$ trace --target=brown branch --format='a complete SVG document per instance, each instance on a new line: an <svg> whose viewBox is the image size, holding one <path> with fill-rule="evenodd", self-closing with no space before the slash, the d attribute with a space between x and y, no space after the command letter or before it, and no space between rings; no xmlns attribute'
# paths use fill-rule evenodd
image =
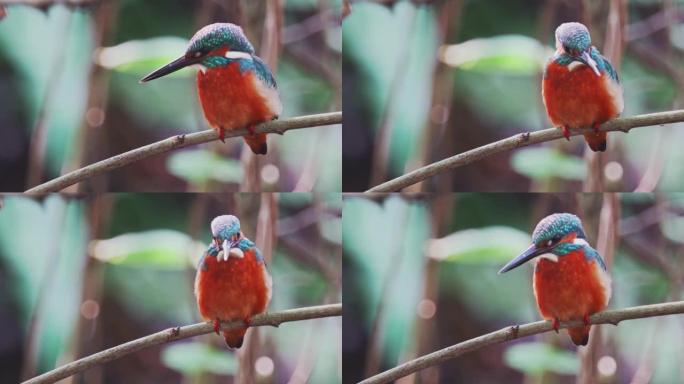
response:
<svg viewBox="0 0 684 384"><path fill-rule="evenodd" d="M391 180L378 185L365 192L392 192L397 191L441 173L452 170L496 154L522 147L563 138L561 130L556 128L551 128L540 131L521 133L453 156L428 165ZM601 125L600 130L608 132L613 131L621 131L627 133L633 128L667 124L684 121L684 110L675 110L613 119ZM571 136L577 136L592 130L590 127L571 131Z"/></svg>
<svg viewBox="0 0 684 384"><path fill-rule="evenodd" d="M66 174L25 191L25 193L38 194L57 192L69 186L105 172L113 170L154 155L189 146L218 140L218 133L211 129L195 133L177 135L100 161ZM258 125L255 129L255 133L273 133L282 134L290 130L333 125L342 123L342 112L327 113L297 117L269 122ZM248 129L237 129L226 131L225 136L227 138L249 135Z"/></svg>
<svg viewBox="0 0 684 384"><path fill-rule="evenodd" d="M212 333L213 325L207 322L172 328L152 334L105 350L72 362L24 382L23 384L38 384L53 383L97 365L111 361L146 348L186 338ZM222 330L234 329L243 327L266 326L273 326L278 327L281 323L337 316L342 316L342 303L335 304L307 307L257 315L253 317L247 326L242 321L224 322L221 326Z"/></svg>
<svg viewBox="0 0 684 384"><path fill-rule="evenodd" d="M420 357L402 364L379 374L363 380L358 384L374 384L387 383L434 365L437 365L466 353L485 347L536 334L547 332L553 330L553 324L549 321L538 321L532 323L510 326L445 348ZM648 305L605 311L592 315L589 320L591 324L610 324L617 325L620 321L684 313L684 301L672 302ZM581 320L566 322L561 322L560 328L576 327L584 324Z"/></svg>

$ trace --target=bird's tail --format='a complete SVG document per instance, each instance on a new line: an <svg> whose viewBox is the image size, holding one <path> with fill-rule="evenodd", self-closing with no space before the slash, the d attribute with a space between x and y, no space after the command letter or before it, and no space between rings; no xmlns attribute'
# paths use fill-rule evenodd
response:
<svg viewBox="0 0 684 384"><path fill-rule="evenodd" d="M574 344L578 346L583 346L587 345L589 339L589 335L591 326L590 325L586 326L572 328L568 328L568 333Z"/></svg>
<svg viewBox="0 0 684 384"><path fill-rule="evenodd" d="M224 338L227 344L230 348L234 348L236 349L242 347L244 337L247 330L245 327L240 329L235 329L222 332Z"/></svg>
<svg viewBox="0 0 684 384"><path fill-rule="evenodd" d="M256 134L244 136L244 139L254 153L264 155L267 153L267 145L266 134L260 133Z"/></svg>
<svg viewBox="0 0 684 384"><path fill-rule="evenodd" d="M584 136L590 148L595 152L605 152L607 145L607 133L603 131L597 132L585 133Z"/></svg>

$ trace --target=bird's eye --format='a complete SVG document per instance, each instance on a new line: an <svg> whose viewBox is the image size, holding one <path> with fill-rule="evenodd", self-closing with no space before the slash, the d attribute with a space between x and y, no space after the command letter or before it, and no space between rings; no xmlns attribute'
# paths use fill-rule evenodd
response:
<svg viewBox="0 0 684 384"><path fill-rule="evenodd" d="M203 56L203 52L202 51L198 51L192 54L194 55L191 55L195 58L198 58L202 56Z"/></svg>
<svg viewBox="0 0 684 384"><path fill-rule="evenodd" d="M553 240L548 240L546 246L549 247L553 245Z"/></svg>

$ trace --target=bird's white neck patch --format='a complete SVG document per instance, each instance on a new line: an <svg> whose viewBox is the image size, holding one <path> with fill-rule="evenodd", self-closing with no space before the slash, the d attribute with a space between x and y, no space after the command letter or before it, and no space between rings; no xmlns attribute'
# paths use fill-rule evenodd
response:
<svg viewBox="0 0 684 384"><path fill-rule="evenodd" d="M546 259L555 263L557 263L559 259L557 255L550 253L546 253L539 256L540 259Z"/></svg>
<svg viewBox="0 0 684 384"><path fill-rule="evenodd" d="M573 244L578 245L587 246L589 245L587 241L584 239L579 238L575 238L573 241Z"/></svg>
<svg viewBox="0 0 684 384"><path fill-rule="evenodd" d="M194 64L193 66L195 67L203 73L206 73L207 69L207 67L201 64Z"/></svg>
<svg viewBox="0 0 684 384"><path fill-rule="evenodd" d="M572 71L583 66L587 66L583 63L578 61L573 61L567 66L568 70L568 71Z"/></svg>
<svg viewBox="0 0 684 384"><path fill-rule="evenodd" d="M252 60L252 55L246 52L236 51L230 51L230 50L226 52L224 56L227 58L232 59L243 59Z"/></svg>

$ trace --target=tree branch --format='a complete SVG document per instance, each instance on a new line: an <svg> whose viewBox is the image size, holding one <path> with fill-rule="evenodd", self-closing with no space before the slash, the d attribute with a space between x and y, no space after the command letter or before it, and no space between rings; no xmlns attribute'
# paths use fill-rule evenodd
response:
<svg viewBox="0 0 684 384"><path fill-rule="evenodd" d="M409 375L413 373L431 366L437 365L466 353L488 346L505 342L523 337L546 332L553 330L552 322L548 321L539 321L531 323L510 326L445 348L420 357L402 364L379 374L363 380L358 384L374 384L387 383ZM684 301L672 302L633 307L617 310L609 310L592 315L589 320L591 324L609 324L617 325L620 321L684 313ZM581 320L567 322L561 322L560 328L574 327L584 325Z"/></svg>
<svg viewBox="0 0 684 384"><path fill-rule="evenodd" d="M38 194L57 192L69 186L102 173L116 169L151 156L177 149L208 142L218 140L218 135L215 130L211 129L195 133L177 135L148 145L131 150L73 171L25 191L25 193ZM296 117L290 119L271 121L258 125L255 129L255 133L276 133L281 135L290 130L338 124L342 124L342 112L332 112L320 114ZM249 134L247 129L226 130L225 138L245 136Z"/></svg>
<svg viewBox="0 0 684 384"><path fill-rule="evenodd" d="M23 384L53 383L97 365L111 361L146 348L190 337L212 333L214 326L210 323L198 323L185 326L172 328L152 334L105 350L72 362L24 382ZM342 303L335 304L307 307L257 315L251 319L250 324L246 325L241 321L223 322L221 328L225 330L243 327L264 326L279 326L281 323L342 315Z"/></svg>
<svg viewBox="0 0 684 384"><path fill-rule="evenodd" d="M394 179L378 185L365 192L392 192L400 190L443 172L449 171L499 153L530 145L559 139L563 138L561 130L556 128L551 128L534 132L525 132L464 152L417 169ZM675 110L613 119L601 125L600 131L621 131L626 133L633 128L667 124L684 121L684 110ZM576 136L586 132L592 131L592 127L570 131L572 136Z"/></svg>

